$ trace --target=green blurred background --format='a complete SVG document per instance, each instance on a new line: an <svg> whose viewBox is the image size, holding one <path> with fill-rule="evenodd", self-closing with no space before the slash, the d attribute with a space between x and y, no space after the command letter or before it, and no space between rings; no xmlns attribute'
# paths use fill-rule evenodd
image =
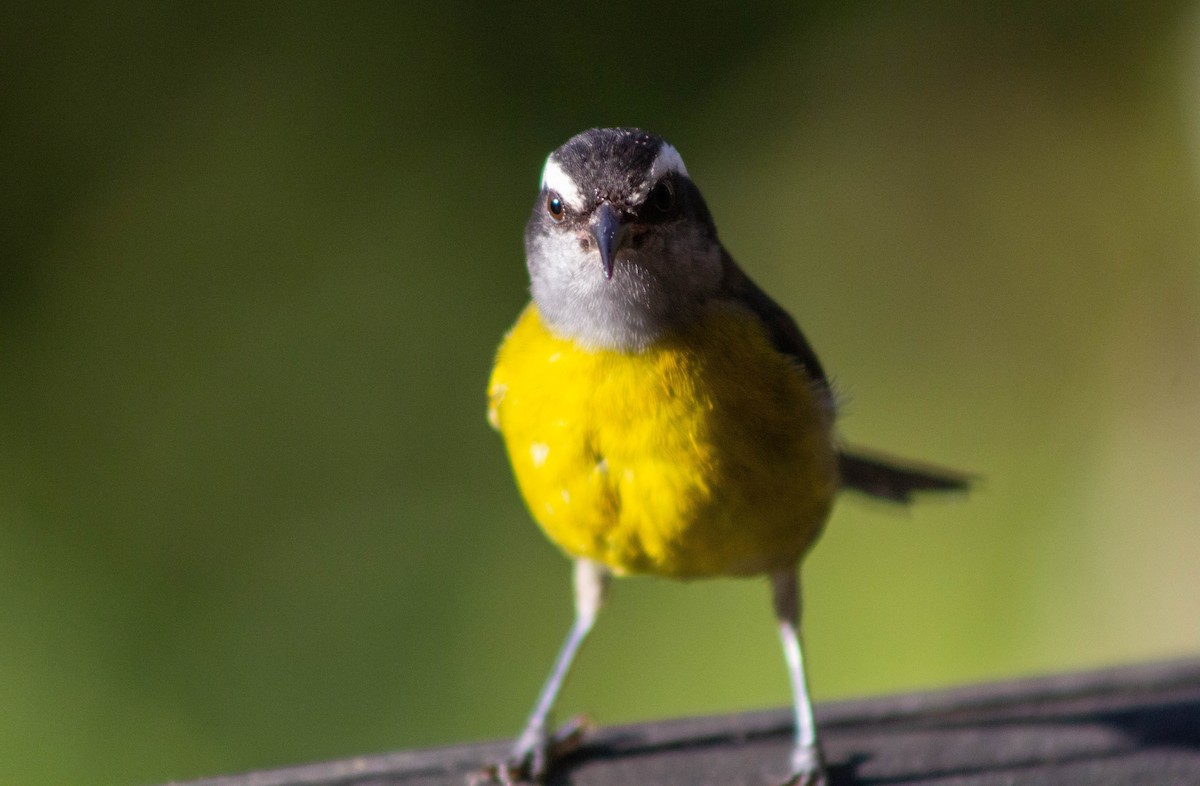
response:
<svg viewBox="0 0 1200 786"><path fill-rule="evenodd" d="M805 569L810 676L818 700L1200 653L1200 13L1192 3L741 3L726 10L689 3L351 5L118 3L7 7L0 15L0 783L132 784L516 733L570 618L567 563L528 521L483 408L493 349L526 299L521 236L545 153L589 125L637 124L664 134L682 151L737 259L799 319L847 399L842 432L852 441L977 472L985 479L969 498L901 512L847 498ZM561 705L605 723L784 704L788 687L762 582L675 584L647 579L620 583Z"/></svg>

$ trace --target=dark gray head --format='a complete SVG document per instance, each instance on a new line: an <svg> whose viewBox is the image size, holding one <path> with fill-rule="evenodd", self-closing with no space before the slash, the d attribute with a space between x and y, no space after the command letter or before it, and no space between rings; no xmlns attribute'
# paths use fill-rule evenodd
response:
<svg viewBox="0 0 1200 786"><path fill-rule="evenodd" d="M549 156L543 170L540 193L524 235L532 294L543 320L557 333L591 346L626 350L643 348L674 326L685 323L719 288L722 275L722 253L709 212L676 150L659 137L636 129L592 129L573 137Z"/></svg>

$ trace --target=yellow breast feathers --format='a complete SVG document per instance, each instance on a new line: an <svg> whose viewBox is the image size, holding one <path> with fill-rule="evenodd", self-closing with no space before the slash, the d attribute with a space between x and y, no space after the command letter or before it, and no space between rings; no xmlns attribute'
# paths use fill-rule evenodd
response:
<svg viewBox="0 0 1200 786"><path fill-rule="evenodd" d="M638 353L586 349L549 333L532 303L526 308L500 348L489 387L489 419L504 437L517 480L532 515L551 540L572 556L593 558L620 573L646 573L678 577L753 574L792 567L820 531L837 484L830 408L796 362L774 349L760 324L734 303L713 303L688 330Z"/></svg>

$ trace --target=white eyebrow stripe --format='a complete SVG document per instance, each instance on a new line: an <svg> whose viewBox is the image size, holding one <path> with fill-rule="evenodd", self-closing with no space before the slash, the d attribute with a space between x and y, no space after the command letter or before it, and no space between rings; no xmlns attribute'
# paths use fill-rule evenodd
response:
<svg viewBox="0 0 1200 786"><path fill-rule="evenodd" d="M677 150L669 144L664 141L652 165L649 180L651 184L655 183L662 177L670 172L675 172L686 177L688 173L681 157Z"/></svg>
<svg viewBox="0 0 1200 786"><path fill-rule="evenodd" d="M575 182L550 155L546 161L542 173L541 186L556 192L567 205L576 210L582 210L584 206L582 196Z"/></svg>

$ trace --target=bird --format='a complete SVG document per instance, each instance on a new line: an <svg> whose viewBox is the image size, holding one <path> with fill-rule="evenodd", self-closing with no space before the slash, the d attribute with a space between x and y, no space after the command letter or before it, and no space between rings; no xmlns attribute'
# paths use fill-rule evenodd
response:
<svg viewBox="0 0 1200 786"><path fill-rule="evenodd" d="M837 493L843 488L904 504L923 491L962 491L969 485L967 475L850 448L836 434L837 396L816 354L788 313L749 278L723 246L705 201L676 148L657 135L635 128L592 128L574 136L549 154L523 238L532 298L500 345L488 385L488 420L502 436L515 478L531 517L573 563L574 619L553 667L507 760L484 769L488 778L506 783L543 780L555 763L549 716L576 654L596 621L614 576L652 575L685 580L715 577L767 577L792 691L794 738L786 783L815 786L828 782L806 681L800 634L799 564L824 527Z"/></svg>

